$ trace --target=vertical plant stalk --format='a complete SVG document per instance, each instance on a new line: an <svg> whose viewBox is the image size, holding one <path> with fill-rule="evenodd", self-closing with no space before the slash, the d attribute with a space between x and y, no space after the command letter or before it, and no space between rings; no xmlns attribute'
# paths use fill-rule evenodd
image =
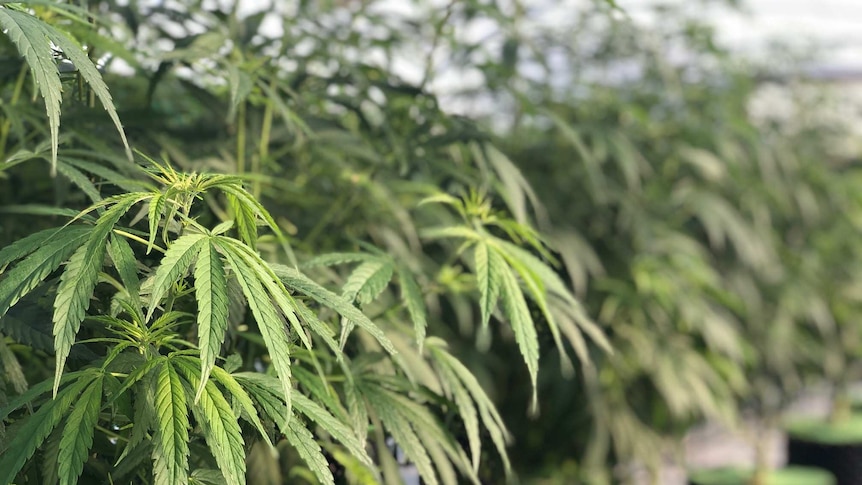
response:
<svg viewBox="0 0 862 485"><path fill-rule="evenodd" d="M22 91L25 78L28 69L26 63L23 63L18 75L10 102L10 106L14 106L19 99ZM0 128L0 161L5 160L6 151L6 147L8 139L8 135L11 128L11 119L7 118L3 122L2 126Z"/></svg>
<svg viewBox="0 0 862 485"><path fill-rule="evenodd" d="M236 161L237 165L236 168L237 174L241 175L245 173L245 156L246 134L246 102L244 100L239 104L237 120L237 148Z"/></svg>
<svg viewBox="0 0 862 485"><path fill-rule="evenodd" d="M252 160L252 170L255 175L261 176L261 163L267 163L269 155L269 148L273 118L273 104L269 100L265 105L262 122L258 156ZM261 193L261 185L259 177L255 177L252 183L252 194L255 199L260 199ZM270 89L275 92L275 76L270 80Z"/></svg>

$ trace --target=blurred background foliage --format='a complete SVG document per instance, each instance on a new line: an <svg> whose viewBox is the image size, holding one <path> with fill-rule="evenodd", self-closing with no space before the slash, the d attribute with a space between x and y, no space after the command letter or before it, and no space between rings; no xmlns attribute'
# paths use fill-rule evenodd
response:
<svg viewBox="0 0 862 485"><path fill-rule="evenodd" d="M132 146L164 156L183 169L248 174L252 188L287 233L300 260L328 251L356 251L371 242L417 274L434 317L428 333L443 339L490 393L514 439L508 453L521 480L538 483L627 482L638 464L657 467L691 426L708 418L732 425L749 409L768 422L806 385L827 382L840 394L859 377L860 338L857 318L862 297L859 231L862 220L862 174L845 125L826 115L819 88L794 75L797 58L781 51L772 65L747 62L719 47L706 20L665 6L656 11L661 21L645 29L610 2L586 3L575 11L560 12L523 1L274 1L261 11L254 2L93 0L81 3L99 19L98 35L37 4L36 11L80 40L100 63ZM436 256L457 254L457 244L422 237L425 230L458 217L443 205L418 203L439 190L465 197L472 188L487 197L489 212L508 210L518 222L536 225L540 232L508 234L543 250L584 308L558 301L555 312L594 338L566 334L569 351L560 353L548 328L540 325L539 408L530 413L531 381L511 332L504 327L482 332L479 308L462 294L474 285L468 263ZM23 64L7 39L0 35L3 170L0 174L0 245L32 232L43 221L15 213L15 206L26 203L85 206L85 196L71 189L68 172L47 178L47 165L14 164L13 154L46 138L44 111L22 79ZM124 156L108 118L92 109L92 96L68 74L61 150L69 161L99 151L102 163L122 173ZM505 476L497 457L487 454L480 477L498 484ZM606 333L612 352L602 350L600 332L585 325L587 315ZM320 277L342 281L339 271L321 269ZM260 248L276 257L276 244L262 239ZM228 209L211 204L214 215Z"/></svg>

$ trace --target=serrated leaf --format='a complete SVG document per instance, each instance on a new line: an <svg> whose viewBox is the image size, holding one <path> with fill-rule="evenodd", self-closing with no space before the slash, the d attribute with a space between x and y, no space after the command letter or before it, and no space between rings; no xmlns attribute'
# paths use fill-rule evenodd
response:
<svg viewBox="0 0 862 485"><path fill-rule="evenodd" d="M59 391L54 399L45 402L17 431L14 437L8 442L8 446L0 458L0 483L6 484L14 482L15 477L24 465L64 416L73 402L77 399L84 387L91 381L85 377Z"/></svg>
<svg viewBox="0 0 862 485"><path fill-rule="evenodd" d="M60 161L56 166L57 171L67 179L85 194L89 197L92 202L99 202L102 198L98 190L92 182L85 175L75 168Z"/></svg>
<svg viewBox="0 0 862 485"><path fill-rule="evenodd" d="M235 195L227 194L226 199L233 215L236 228L240 240L252 247L255 246L258 238L257 225L255 214L251 207L245 204L241 203Z"/></svg>
<svg viewBox="0 0 862 485"><path fill-rule="evenodd" d="M195 417L201 427L208 446L228 485L244 485L246 469L244 443L237 418L226 399L212 381L207 381L198 401L192 408ZM199 368L187 359L176 359L176 364L191 385L190 391L198 387L200 381Z"/></svg>
<svg viewBox="0 0 862 485"><path fill-rule="evenodd" d="M156 192L149 201L148 210L148 216L149 234L147 248L147 254L149 254L153 248L158 231L158 227L163 213L166 202L164 194L160 192Z"/></svg>
<svg viewBox="0 0 862 485"><path fill-rule="evenodd" d="M504 266L500 273L501 283L501 294L503 310L512 327L516 342L523 356L529 372L533 389L532 402L533 407L537 407L537 379L539 355L539 345L535 325L529 311L526 301L515 276L509 268Z"/></svg>
<svg viewBox="0 0 862 485"><path fill-rule="evenodd" d="M501 272L504 268L505 262L496 251L490 251L487 243L481 242L475 246L474 253L477 284L480 296L481 326L486 329L491 316L496 306L500 291L501 281Z"/></svg>
<svg viewBox="0 0 862 485"><path fill-rule="evenodd" d="M132 304L140 311L140 281L137 274L137 269L135 255L127 241L121 237L116 235L112 235L110 244L108 248L109 254L131 299Z"/></svg>
<svg viewBox="0 0 862 485"><path fill-rule="evenodd" d="M183 484L188 482L188 463L189 451L188 447L189 437L188 433L189 425L186 395L180 378L171 361L167 360L159 367L155 385L154 400L156 420L153 441L154 446L152 454L154 462L154 475L156 484L165 485Z"/></svg>
<svg viewBox="0 0 862 485"><path fill-rule="evenodd" d="M371 334L388 353L395 355L397 351L383 331L358 309L343 298L321 286L297 270L283 265L272 264L271 268L287 287L305 295L313 299L319 303L335 311L344 318L356 324Z"/></svg>
<svg viewBox="0 0 862 485"><path fill-rule="evenodd" d="M32 290L57 268L87 240L90 229L82 227L75 227L62 230L53 229L34 234L40 237L25 238L26 244L14 244L8 247L5 256L9 259L30 255L25 259L16 264L14 268L5 272L5 276L0 282L0 317L4 316L11 306L15 305L19 299ZM49 231L56 234L56 238L50 238ZM38 245L38 248L31 248L31 245Z"/></svg>
<svg viewBox="0 0 862 485"><path fill-rule="evenodd" d="M227 280L220 256L212 246L211 241L206 241L201 247L194 270L196 298L198 303L198 314L197 318L201 359L201 383L196 391L195 402L197 402L212 369L224 339L227 328L228 318L228 307Z"/></svg>
<svg viewBox="0 0 862 485"><path fill-rule="evenodd" d="M464 386L451 370L445 366L441 366L438 371L442 380L446 383L458 409L460 417L464 424L472 457L472 463L474 471L478 472L479 462L481 454L481 443L479 431L478 413L472 399Z"/></svg>
<svg viewBox="0 0 862 485"><path fill-rule="evenodd" d="M348 426L320 405L300 393L296 393L294 397L294 405L296 410L317 424L322 428L366 466L373 470L373 462L365 450L364 439L359 439ZM252 394L256 399L261 397L266 398L266 394L278 398L280 389L277 380L273 377L257 373L238 373L233 376L246 387L258 390ZM279 411L272 410L267 412L278 416Z"/></svg>
<svg viewBox="0 0 862 485"><path fill-rule="evenodd" d="M107 87L97 69L84 51L73 41L63 33L30 14L0 7L0 26L14 43L26 61L44 99L50 127L52 152L51 158L52 174L57 165L57 154L59 142L60 106L62 99L62 87L57 66L54 60L51 43L59 47L76 66L84 80L89 83L93 91L102 103L119 132L129 160L133 159L130 148Z"/></svg>
<svg viewBox="0 0 862 485"><path fill-rule="evenodd" d="M388 261L375 259L364 262L357 267L349 276L343 286L342 295L348 302L355 300L360 304L366 304L372 301L386 288L393 274L393 265ZM343 324L341 333L340 344L342 349L354 325L352 321L346 320Z"/></svg>
<svg viewBox="0 0 862 485"><path fill-rule="evenodd" d="M329 464L323 454L320 447L315 440L311 432L307 429L295 418L289 423L287 428L283 429L286 438L293 446L309 468L323 485L334 485L334 479L329 468Z"/></svg>
<svg viewBox="0 0 862 485"><path fill-rule="evenodd" d="M423 351L423 347L426 334L427 322L427 312L422 291L412 274L405 267L398 265L397 272L401 290L401 299L407 309L413 323L414 332L420 356Z"/></svg>
<svg viewBox="0 0 862 485"><path fill-rule="evenodd" d="M25 60L44 100L50 129L52 150L51 161L52 167L56 166L59 141L60 107L62 100L62 87L57 66L53 58L53 53L44 30L45 24L29 14L5 8L0 8L0 27L13 42Z"/></svg>
<svg viewBox="0 0 862 485"><path fill-rule="evenodd" d="M147 316L147 321L151 318L153 313L163 297L167 295L173 285L182 277L203 247L207 244L206 235L198 233L182 236L173 242L167 250L154 276L150 299L150 303Z"/></svg>
<svg viewBox="0 0 862 485"><path fill-rule="evenodd" d="M445 343L436 338L428 342L431 352L437 362L451 371L453 377L459 380L470 394L478 409L484 426L488 431L495 446L503 461L504 467L507 474L511 473L511 465L506 451L506 447L509 435L502 418L493 403L482 388L475 376L456 358L444 350Z"/></svg>
<svg viewBox="0 0 862 485"><path fill-rule="evenodd" d="M34 252L53 240L60 240L74 237L78 232L78 235L88 232L90 229L78 226L65 226L67 227L45 229L27 236L3 247L0 251L0 273L2 273L5 267L12 262ZM79 211L72 211L74 216Z"/></svg>
<svg viewBox="0 0 862 485"><path fill-rule="evenodd" d="M253 87L252 81L250 77L246 72L241 70L234 64L227 65L228 74L228 78L230 97L230 103L227 118L228 122L232 122L235 116L236 110L239 104L246 99L251 92Z"/></svg>
<svg viewBox="0 0 862 485"><path fill-rule="evenodd" d="M265 442L271 447L273 446L268 434L259 418L258 414L250 397L246 391L234 377L234 376L219 367L213 367L212 374L217 381L231 394L245 414L247 420L253 424L261 435Z"/></svg>
<svg viewBox="0 0 862 485"><path fill-rule="evenodd" d="M427 451L408 420L399 412L399 408L393 405L389 400L384 398L382 393L374 392L364 393L386 428L410 460L416 467L424 482L429 485L438 485L438 479Z"/></svg>
<svg viewBox="0 0 862 485"><path fill-rule="evenodd" d="M58 464L60 485L73 485L77 483L79 477L83 470L83 466L87 459L92 445L95 427L97 423L102 402L102 378L95 378L81 394L68 418L59 446Z"/></svg>
<svg viewBox="0 0 862 485"><path fill-rule="evenodd" d="M114 124L122 140L129 161L133 160L132 153L120 120L113 103L112 97L97 68L78 44L63 33L47 24L43 23L44 30L48 38L57 45L75 66L83 79L87 82L107 112Z"/></svg>
<svg viewBox="0 0 862 485"><path fill-rule="evenodd" d="M101 215L97 221L96 225L90 232L86 243L74 252L61 278L54 303L53 330L56 356L54 393L56 394L65 362L90 303L90 299L97 282L99 273L105 257L108 237L121 216L131 207L143 198L141 194L132 193L117 199L115 205Z"/></svg>
<svg viewBox="0 0 862 485"><path fill-rule="evenodd" d="M285 400L288 404L288 414L283 417L285 421L289 420L290 404L292 388L291 379L290 349L284 323L259 279L267 276L257 274L245 261L242 254L237 254L236 250L231 243L223 244L220 239L216 245L228 261L246 297L249 307L254 315L271 357L273 364L281 382Z"/></svg>
<svg viewBox="0 0 862 485"><path fill-rule="evenodd" d="M348 278L343 287L343 295L346 299L351 300L355 299L359 304L367 304L374 300L385 289L392 277L394 268L391 262L378 260L363 262L351 274Z"/></svg>
<svg viewBox="0 0 862 485"><path fill-rule="evenodd" d="M0 332L0 365L3 368L5 377L11 382L16 393L21 394L25 393L28 388L28 384L22 368L18 360L12 351L6 343L6 336Z"/></svg>
<svg viewBox="0 0 862 485"><path fill-rule="evenodd" d="M303 268L319 266L331 266L366 261L371 257L367 254L361 253L327 253L313 258L301 265Z"/></svg>
<svg viewBox="0 0 862 485"><path fill-rule="evenodd" d="M354 432L361 442L365 442L367 439L369 421L367 408L363 398L356 387L353 383L346 383L344 390L348 408L350 421L353 427Z"/></svg>

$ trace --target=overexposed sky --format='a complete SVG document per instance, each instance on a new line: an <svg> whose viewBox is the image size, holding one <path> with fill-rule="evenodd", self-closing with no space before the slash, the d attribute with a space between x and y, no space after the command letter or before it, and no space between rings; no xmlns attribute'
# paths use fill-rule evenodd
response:
<svg viewBox="0 0 862 485"><path fill-rule="evenodd" d="M776 40L795 46L817 46L824 65L862 70L862 0L743 0L742 12L736 12L723 6L704 8L700 1L684 0L661 0L666 4L688 5L696 15L714 22L721 42L735 49L756 55L766 43ZM616 0L635 20L647 22L655 21L648 13L648 6L654 4L656 0Z"/></svg>

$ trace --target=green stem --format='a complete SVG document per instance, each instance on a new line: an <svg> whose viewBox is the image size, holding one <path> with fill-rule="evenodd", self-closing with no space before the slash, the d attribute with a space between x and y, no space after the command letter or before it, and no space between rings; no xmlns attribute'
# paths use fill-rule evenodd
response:
<svg viewBox="0 0 862 485"><path fill-rule="evenodd" d="M268 162L269 152L269 146L271 139L271 133L273 118L273 106L272 102L267 102L265 106L262 123L258 157L252 159L252 170L257 175L261 175L261 164ZM254 178L252 188L252 193L255 199L259 199L261 194L261 184L259 178ZM275 77L270 82L271 91L275 89Z"/></svg>
<svg viewBox="0 0 862 485"><path fill-rule="evenodd" d="M10 106L14 106L19 100L23 87L24 81L26 77L27 69L26 64L23 64L20 71L15 84L12 97L10 101ZM11 128L11 118L7 118L0 128L0 161L5 160L6 146L9 132Z"/></svg>
<svg viewBox="0 0 862 485"><path fill-rule="evenodd" d="M237 163L237 173L241 175L245 173L245 156L246 134L246 123L245 119L246 111L246 102L244 101L240 103L238 110L237 143L237 153L236 157Z"/></svg>

